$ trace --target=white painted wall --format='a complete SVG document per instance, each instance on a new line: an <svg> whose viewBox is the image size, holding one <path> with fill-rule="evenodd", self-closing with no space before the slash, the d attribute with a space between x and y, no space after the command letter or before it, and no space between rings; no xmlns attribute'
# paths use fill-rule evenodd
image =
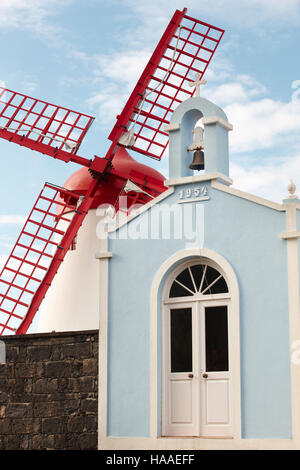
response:
<svg viewBox="0 0 300 470"><path fill-rule="evenodd" d="M99 276L99 260L95 258L95 254L101 250L101 242L96 235L96 226L100 219L96 214L96 209L89 211L82 226L78 232L76 250L68 252L46 295L41 307L38 322L37 332L66 331L74 331L94 329L99 329L99 297L100 293Z"/></svg>

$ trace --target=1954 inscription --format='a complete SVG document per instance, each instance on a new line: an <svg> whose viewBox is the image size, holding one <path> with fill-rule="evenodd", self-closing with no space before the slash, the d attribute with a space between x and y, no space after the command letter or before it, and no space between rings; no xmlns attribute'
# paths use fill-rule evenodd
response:
<svg viewBox="0 0 300 470"><path fill-rule="evenodd" d="M190 202L199 200L207 200L209 199L208 195L208 191L206 186L203 186L199 187L192 187L180 190L178 194L179 194L179 198L178 202L180 203L185 202Z"/></svg>

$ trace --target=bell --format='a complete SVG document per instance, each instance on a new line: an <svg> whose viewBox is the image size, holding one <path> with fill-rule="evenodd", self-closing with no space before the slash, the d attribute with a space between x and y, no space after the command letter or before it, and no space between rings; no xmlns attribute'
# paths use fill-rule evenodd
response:
<svg viewBox="0 0 300 470"><path fill-rule="evenodd" d="M193 156L193 160L189 167L190 169L194 170L199 171L204 169L204 153L202 150L198 149L194 152Z"/></svg>

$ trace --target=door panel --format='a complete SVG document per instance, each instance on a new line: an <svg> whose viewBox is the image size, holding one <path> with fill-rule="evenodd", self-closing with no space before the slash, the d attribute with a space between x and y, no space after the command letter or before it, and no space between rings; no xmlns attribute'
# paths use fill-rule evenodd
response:
<svg viewBox="0 0 300 470"><path fill-rule="evenodd" d="M192 422L192 381L183 379L175 380L177 379L171 379L171 395L170 399L171 403L171 423L178 423L187 424Z"/></svg>
<svg viewBox="0 0 300 470"><path fill-rule="evenodd" d="M228 306L220 304L214 305L204 304L199 306L202 311L202 323L204 332L201 337L203 344L202 350L205 358L205 363L203 364L204 378L202 373L201 393L203 397L200 396L202 408L201 435L214 437L223 436L228 436L232 433L231 426L230 385L230 380L228 346Z"/></svg>
<svg viewBox="0 0 300 470"><path fill-rule="evenodd" d="M229 391L228 389L229 385L228 380L214 379L213 378L206 381L207 419L206 424L229 424Z"/></svg>
<svg viewBox="0 0 300 470"><path fill-rule="evenodd" d="M193 352L192 329L192 308L178 308L170 310L171 346L171 373L182 372L191 372L193 369L192 350Z"/></svg>
<svg viewBox="0 0 300 470"><path fill-rule="evenodd" d="M227 306L222 305L220 306L205 307L205 345L206 367L206 372L228 371L228 329Z"/></svg>
<svg viewBox="0 0 300 470"><path fill-rule="evenodd" d="M196 329L194 324L197 320L195 314L195 306L179 305L175 307L168 309L166 317L165 332L166 341L165 346L165 386L164 409L165 421L163 427L163 434L170 436L196 436L199 432L199 410L198 398L199 394L197 381L193 378L195 365L197 362L195 351L197 348L195 333Z"/></svg>

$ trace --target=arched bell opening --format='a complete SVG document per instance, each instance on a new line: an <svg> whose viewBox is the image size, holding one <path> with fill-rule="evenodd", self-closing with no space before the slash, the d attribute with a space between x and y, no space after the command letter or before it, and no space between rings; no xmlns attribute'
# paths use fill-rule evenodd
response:
<svg viewBox="0 0 300 470"><path fill-rule="evenodd" d="M182 120L182 141L185 145L186 159L187 165L192 174L198 173L200 171L204 171L205 167L204 150L204 127L202 121L203 116L202 112L196 109L193 109L186 112Z"/></svg>
<svg viewBox="0 0 300 470"><path fill-rule="evenodd" d="M203 117L197 121L197 122L192 132L193 134L193 141L192 145L188 147L189 152L192 152L192 161L189 166L189 168L198 174L198 172L204 170L205 168L204 142L204 130Z"/></svg>
<svg viewBox="0 0 300 470"><path fill-rule="evenodd" d="M215 173L221 173L222 175L229 176L228 133L232 130L232 126L228 121L227 117L223 110L204 98L200 97L194 97L182 103L175 111L169 126L165 126L169 134L169 179L173 179L199 175L199 171L206 174Z"/></svg>

